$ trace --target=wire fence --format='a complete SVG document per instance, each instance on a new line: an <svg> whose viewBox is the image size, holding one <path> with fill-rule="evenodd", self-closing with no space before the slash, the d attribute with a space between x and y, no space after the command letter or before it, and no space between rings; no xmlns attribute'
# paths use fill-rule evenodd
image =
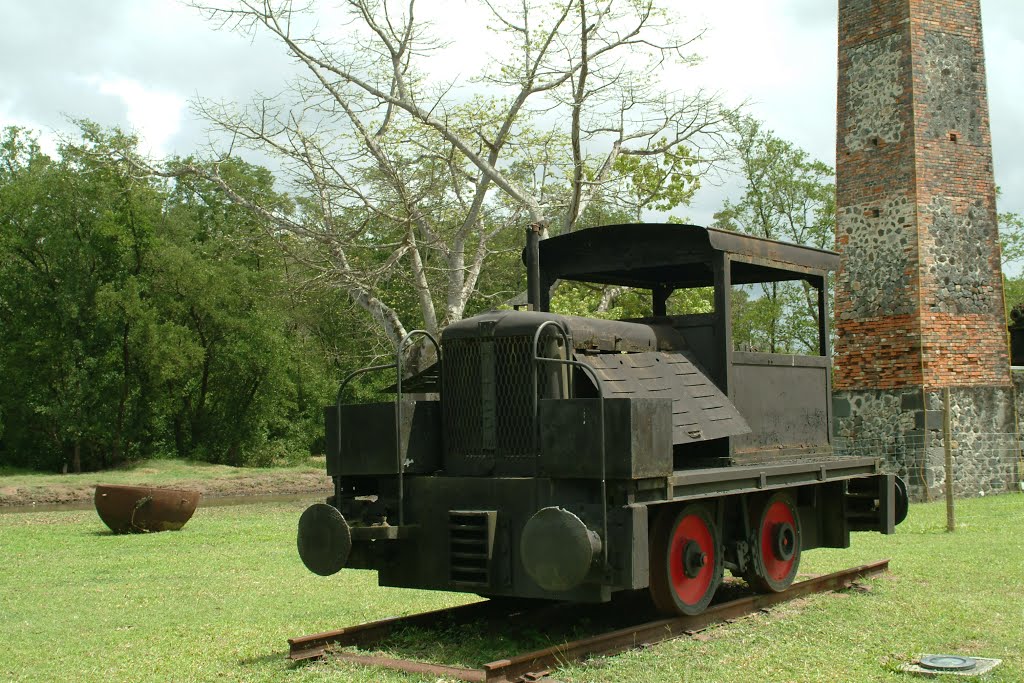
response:
<svg viewBox="0 0 1024 683"><path fill-rule="evenodd" d="M951 432L948 447L954 497L961 498L1024 491L1024 460L1022 456L1022 442L1016 433L996 433L956 430ZM833 443L835 454L841 456L865 456L882 458L886 472L900 475L906 481L912 499L918 501L941 499L945 494L947 466L947 442L942 430L932 430L926 433L917 432L902 434L888 438L854 437L837 437Z"/></svg>

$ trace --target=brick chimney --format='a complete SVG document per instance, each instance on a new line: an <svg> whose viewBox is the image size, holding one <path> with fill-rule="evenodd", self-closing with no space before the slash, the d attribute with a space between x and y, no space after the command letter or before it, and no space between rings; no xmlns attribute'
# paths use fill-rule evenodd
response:
<svg viewBox="0 0 1024 683"><path fill-rule="evenodd" d="M951 390L955 428L985 435L1015 432L1015 415L1004 310L981 24L980 0L839 0L839 64L837 142L837 249L841 255L835 302L837 340L835 346L836 436L862 450L874 442L907 477L920 498L938 488L945 475L941 454L929 448L935 429L941 434L941 391ZM967 495L1014 485L1015 475L968 460L986 457L980 442L977 454L961 453L955 470L958 494Z"/></svg>

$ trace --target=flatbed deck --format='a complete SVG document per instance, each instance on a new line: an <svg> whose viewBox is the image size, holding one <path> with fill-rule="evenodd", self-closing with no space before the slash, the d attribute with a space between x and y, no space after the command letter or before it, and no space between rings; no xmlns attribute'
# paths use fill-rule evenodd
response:
<svg viewBox="0 0 1024 683"><path fill-rule="evenodd" d="M802 485L844 480L860 477L881 474L881 460L869 457L845 457L772 464L766 463L753 465L677 470L669 477L636 481L635 502L643 504L660 501L682 501L700 499L714 496L733 495L781 489Z"/></svg>

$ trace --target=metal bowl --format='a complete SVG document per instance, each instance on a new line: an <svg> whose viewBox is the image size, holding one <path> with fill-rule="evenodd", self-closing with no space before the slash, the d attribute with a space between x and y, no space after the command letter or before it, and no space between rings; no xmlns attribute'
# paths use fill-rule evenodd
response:
<svg viewBox="0 0 1024 683"><path fill-rule="evenodd" d="M152 532L180 529L193 515L201 495L199 491L191 490L102 484L96 486L94 498L95 507L100 518L114 533L129 533Z"/></svg>

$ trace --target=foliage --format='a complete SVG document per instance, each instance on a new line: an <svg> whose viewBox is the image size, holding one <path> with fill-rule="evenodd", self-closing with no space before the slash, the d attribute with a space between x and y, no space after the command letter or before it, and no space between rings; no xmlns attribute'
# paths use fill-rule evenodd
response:
<svg viewBox="0 0 1024 683"><path fill-rule="evenodd" d="M179 178L166 202L167 229L163 236L161 262L152 275L159 302L194 351L196 361L187 375L165 378L166 396L175 403L171 427L177 454L193 454L213 462L239 465L245 455L267 462L280 454L307 448L320 432L319 408L330 391L329 368L318 346L318 327L305 294L294 285L286 255L269 242L255 215L229 201L217 187L194 177ZM221 164L221 171L237 185L287 210L291 201L273 191L273 177L265 170L233 159Z"/></svg>
<svg viewBox="0 0 1024 683"><path fill-rule="evenodd" d="M619 156L615 161L614 168L618 186L605 192L611 196L617 189L623 196L617 197L615 205L632 211L632 221L642 222L646 210L651 209L663 212L670 212L680 206L688 205L700 186L697 162L689 149L680 144L659 157L648 157L636 155ZM661 139L657 146L667 147L667 140Z"/></svg>
<svg viewBox="0 0 1024 683"><path fill-rule="evenodd" d="M1001 250L1006 320L1010 322L1010 312L1015 306L1024 303L1024 274L1020 271L1024 262L1024 216L1018 213L1006 212L998 215Z"/></svg>
<svg viewBox="0 0 1024 683"><path fill-rule="evenodd" d="M777 136L760 122L748 117L733 118L739 171L744 183L744 195L737 201L726 201L715 217L714 227L819 248L830 248L834 242L835 212L834 170L823 163L813 159L803 150ZM766 283L734 292L734 339L739 349L776 353L817 353L817 295L807 282Z"/></svg>
<svg viewBox="0 0 1024 683"><path fill-rule="evenodd" d="M141 457L170 454L232 464L266 462L308 451L320 434L320 405L328 399L340 360L329 351L340 318L324 301L295 284L306 280L287 256L271 242L257 217L233 203L218 186L191 177L171 183L136 173L143 164L133 137L82 121L80 141L64 141L53 160L42 153L32 136L15 128L5 130L0 153L0 368L6 380L0 388L0 416L4 420L0 448L6 463L53 470L107 468ZM228 159L221 173L265 202L290 211L291 201L273 190L274 179L266 170Z"/></svg>
<svg viewBox="0 0 1024 683"><path fill-rule="evenodd" d="M1024 216L1018 213L1008 212L999 214L998 218L1001 242L1003 267L1018 266L1024 261Z"/></svg>
<svg viewBox="0 0 1024 683"><path fill-rule="evenodd" d="M651 315L650 293L641 291L623 288L614 288L586 283L565 282L558 287L551 301L551 310L559 314L610 319L622 319L635 318Z"/></svg>
<svg viewBox="0 0 1024 683"><path fill-rule="evenodd" d="M651 292L624 287L615 287L575 282L565 282L558 287L551 301L552 311L560 314L609 319L629 319L652 316ZM712 288L695 288L674 291L666 301L666 314L671 315L711 313L714 309Z"/></svg>
<svg viewBox="0 0 1024 683"><path fill-rule="evenodd" d="M42 155L36 142L17 129L5 130L0 185L0 220L3 226L0 247L0 315L3 320L0 365L6 378L0 398L5 420L4 440L7 450L56 465L62 457L79 469L83 457L98 465L113 465L127 457L132 445L148 437L145 398L131 380L142 358L134 339L137 326L148 314L142 275L160 213L160 192L150 183L133 179L119 168L97 162L97 148L116 149L127 154L135 141L119 133L109 134L84 124L82 144L63 143L58 161Z"/></svg>

